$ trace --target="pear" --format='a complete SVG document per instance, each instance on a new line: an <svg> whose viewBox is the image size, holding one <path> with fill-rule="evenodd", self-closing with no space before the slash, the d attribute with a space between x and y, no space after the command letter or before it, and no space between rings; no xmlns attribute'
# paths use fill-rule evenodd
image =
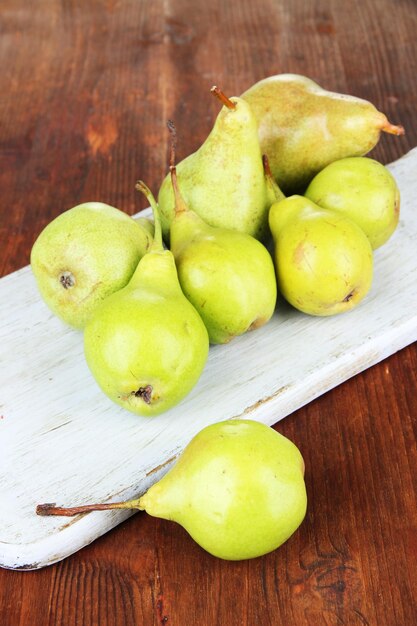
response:
<svg viewBox="0 0 417 626"><path fill-rule="evenodd" d="M370 242L362 230L351 220L338 212L321 208L305 197L294 195L272 205L269 216L269 222L274 240L275 252L275 263L279 290L289 303L299 310L312 315L326 316L350 310L364 298L371 286L373 270L373 257Z"/></svg>
<svg viewBox="0 0 417 626"><path fill-rule="evenodd" d="M130 280L140 260L148 249L152 241L151 234L124 212L101 202L87 202L65 211L48 224L36 239L31 252L31 265L40 293L48 307L66 323L76 328L83 328L100 302L110 294L124 287Z"/></svg>
<svg viewBox="0 0 417 626"><path fill-rule="evenodd" d="M37 510L38 515L63 515L70 516L94 510L119 509L140 509L153 516L174 521L183 526L197 543L214 556L229 560L240 560L258 557L274 550L286 541L300 525L306 513L307 499L304 478L304 463L300 452L293 442L264 424L249 420L231 420L213 424L200 431L186 447L173 468L158 482L139 498L125 502L67 508L57 507L50 504L38 505Z"/></svg>
<svg viewBox="0 0 417 626"><path fill-rule="evenodd" d="M272 316L275 308L277 291L274 267L270 254L260 242L249 235L228 229L209 226L196 212L189 209L180 193L174 161L175 148L173 144L171 155L171 175L175 201L175 214L171 223L170 240L170 247L175 259L180 283L184 294L194 306L200 315L208 331L210 342L214 344L225 344L235 337L265 324ZM155 205L154 197L147 195L151 207ZM170 132L176 132L171 124Z"/></svg>
<svg viewBox="0 0 417 626"><path fill-rule="evenodd" d="M358 224L367 236L373 249L380 247L390 238L398 225L400 208L400 193L394 178L387 168L377 161L366 157L352 157L336 161L325 168L313 179L305 192L305 196L320 206L328 209L332 209L342 213Z"/></svg>
<svg viewBox="0 0 417 626"><path fill-rule="evenodd" d="M380 112L368 101L355 97L326 91L313 81L303 76L292 74L283 74L263 79L240 96L248 102L258 121L261 149L270 159L272 172L280 187L286 194L303 191L314 176L331 162L346 157L365 155L375 146L379 139L381 131L397 135L404 134L404 129L389 122L384 114Z"/></svg>
<svg viewBox="0 0 417 626"><path fill-rule="evenodd" d="M209 226L197 213L188 209L180 194L176 178L176 169L172 167L172 177L176 200L176 214L171 224L170 246L175 258L180 282L183 292L200 314L208 330L210 342L214 344L225 344L235 337L262 326L269 321L275 310L277 291L274 267L271 256L263 244L250 235L229 229Z"/></svg>
<svg viewBox="0 0 417 626"><path fill-rule="evenodd" d="M160 221L155 206L155 238L149 251L140 261L128 285L104 300L86 325L84 335L84 346L87 363L95 379L106 395L115 402L134 413L146 416L156 415L174 406L188 394L199 379L207 359L209 343L206 329L198 313L181 292L173 254L163 248Z"/></svg>
<svg viewBox="0 0 417 626"><path fill-rule="evenodd" d="M257 123L250 107L246 102L238 98L227 98L216 86L211 90L224 104L208 137L199 149L179 163L177 167L178 177L184 199L188 207L197 213L211 226L231 229L246 233L258 239L264 239L268 231L268 212L270 205L266 186L261 153L259 144ZM169 240L169 229L175 213L175 201L169 174L164 180L159 191L158 199L161 215L164 237Z"/></svg>

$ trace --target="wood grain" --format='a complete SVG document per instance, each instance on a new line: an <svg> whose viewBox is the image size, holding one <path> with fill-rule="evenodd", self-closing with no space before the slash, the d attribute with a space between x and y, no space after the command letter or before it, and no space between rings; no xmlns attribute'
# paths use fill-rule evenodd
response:
<svg viewBox="0 0 417 626"><path fill-rule="evenodd" d="M0 230L0 273L4 275L27 264L32 243L45 224L61 211L84 200L100 199L132 213L146 205L134 192L134 181L139 175L156 190L168 163L164 120L174 117L180 134L180 158L198 146L211 127L217 109L207 90L215 82L231 93L238 93L263 76L285 71L303 73L327 87L365 97L407 128L404 139L383 138L373 155L385 163L394 160L416 145L417 8L414 1L364 0L294 0L224 3L217 0L207 3L184 0L92 0L44 0L30 5L22 0L2 0L0 11L0 182L2 190ZM417 355L415 344L337 388L281 422L278 430L298 443L306 459L309 512L301 529L283 548L264 558L242 563L223 563L202 552L180 527L139 514L87 548L62 563L37 572L0 571L0 612L2 625L179 625L332 624L392 626L416 624L417 578L415 572L417 549L416 515Z"/></svg>

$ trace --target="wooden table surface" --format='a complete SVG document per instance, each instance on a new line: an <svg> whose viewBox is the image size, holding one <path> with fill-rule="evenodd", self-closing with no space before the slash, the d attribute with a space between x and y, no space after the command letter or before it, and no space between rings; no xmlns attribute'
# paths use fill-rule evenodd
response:
<svg viewBox="0 0 417 626"><path fill-rule="evenodd" d="M417 145L417 44L417 6L413 0L319 0L242 0L238 2L175 0L43 0L32 4L22 0L2 0L0 7L0 179L1 183L0 270L1 276L27 265L33 240L53 217L84 200L100 200L133 213L146 205L133 186L139 175L156 191L167 168L167 117L175 119L179 135L179 159L196 149L208 134L219 107L208 91L213 84L219 84L229 95L239 94L257 80L274 73L293 72L309 76L329 89L365 97L407 130L404 138L385 136L372 154L386 164ZM139 514L65 561L37 572L0 571L0 623L4 626L170 625L174 626L337 625L411 626L417 623L417 393L417 350L414 344L340 386L280 422L277 429L298 444L305 458L309 507L305 521L297 533L278 551L253 561L228 563L205 554L179 526Z"/></svg>

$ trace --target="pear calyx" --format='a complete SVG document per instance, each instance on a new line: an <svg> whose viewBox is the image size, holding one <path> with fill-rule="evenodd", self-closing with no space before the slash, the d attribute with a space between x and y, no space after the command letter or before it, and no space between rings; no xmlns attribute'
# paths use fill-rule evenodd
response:
<svg viewBox="0 0 417 626"><path fill-rule="evenodd" d="M69 271L62 271L59 277L59 281L63 288L65 289L69 289L75 285L76 281L74 275Z"/></svg>
<svg viewBox="0 0 417 626"><path fill-rule="evenodd" d="M151 405L153 387L151 387L153 386L149 384L144 387L142 386L138 388L138 390L130 392L132 396L133 395L136 397L142 398L145 403L149 405L150 403Z"/></svg>

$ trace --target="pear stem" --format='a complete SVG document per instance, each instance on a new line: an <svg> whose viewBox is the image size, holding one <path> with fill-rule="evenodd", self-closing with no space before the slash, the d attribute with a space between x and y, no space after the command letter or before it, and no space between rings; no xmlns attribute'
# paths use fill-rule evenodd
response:
<svg viewBox="0 0 417 626"><path fill-rule="evenodd" d="M188 211L188 208L180 192L178 184L176 166L171 164L170 169L171 179L174 193L175 201L175 214L177 215L180 213Z"/></svg>
<svg viewBox="0 0 417 626"><path fill-rule="evenodd" d="M39 504L36 508L36 514L42 516L64 516L69 517L94 511L104 510L123 509L127 510L132 509L144 510L144 508L140 506L140 499L130 501L113 503L84 505L73 507L59 507L52 503Z"/></svg>
<svg viewBox="0 0 417 626"><path fill-rule="evenodd" d="M387 119L384 124L381 128L382 131L391 134L395 135L400 136L405 134L405 130L403 126L399 125L395 125L391 124Z"/></svg>
<svg viewBox="0 0 417 626"><path fill-rule="evenodd" d="M175 123L171 120L167 120L167 127L170 133L170 166L175 166L176 157L177 137L177 133Z"/></svg>
<svg viewBox="0 0 417 626"><path fill-rule="evenodd" d="M175 125L172 120L168 120L167 125L168 129L170 133L171 140L170 153L170 166L171 180L174 194L175 202L175 214L188 211L188 208L180 192L178 184L176 168L175 162L176 160L176 154L177 134Z"/></svg>
<svg viewBox="0 0 417 626"><path fill-rule="evenodd" d="M267 155L265 154L262 155L262 159L265 175L272 180L274 180L270 166L269 160Z"/></svg>
<svg viewBox="0 0 417 626"><path fill-rule="evenodd" d="M279 201L285 198L283 193L274 178L271 170L269 160L267 155L263 153L262 158L265 176L267 180L272 188L273 192L274 192L276 201Z"/></svg>
<svg viewBox="0 0 417 626"><path fill-rule="evenodd" d="M144 194L150 204L151 208L152 208L155 226L154 237L150 250L152 251L159 252L164 250L162 238L162 231L160 215L159 208L154 196L150 190L147 186L143 181L139 180L135 186L136 190L137 190Z"/></svg>
<svg viewBox="0 0 417 626"><path fill-rule="evenodd" d="M236 103L232 101L223 93L219 87L215 86L214 85L211 89L211 93L217 97L223 105L225 105L228 109L232 110L236 109L237 105Z"/></svg>

